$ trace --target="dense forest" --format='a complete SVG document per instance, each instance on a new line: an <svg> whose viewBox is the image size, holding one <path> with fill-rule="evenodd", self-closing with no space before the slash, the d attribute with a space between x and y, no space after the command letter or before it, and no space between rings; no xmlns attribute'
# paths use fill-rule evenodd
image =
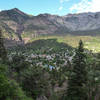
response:
<svg viewBox="0 0 100 100"><path fill-rule="evenodd" d="M31 43L28 43L22 46L20 46L9 48L5 48L4 43L4 39L2 35L2 31L0 31L0 100L100 100L100 54L98 53L93 53L90 51L86 49L84 49L84 44L81 39L77 48L74 48L66 44L57 42L56 39L41 40L37 40Z"/></svg>

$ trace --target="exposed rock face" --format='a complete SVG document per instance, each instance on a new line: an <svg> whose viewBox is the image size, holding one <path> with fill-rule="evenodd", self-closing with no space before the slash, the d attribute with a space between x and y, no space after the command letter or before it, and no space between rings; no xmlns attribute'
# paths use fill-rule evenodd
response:
<svg viewBox="0 0 100 100"><path fill-rule="evenodd" d="M99 33L100 31L100 12L92 13L88 12L90 13L71 14L69 14L65 16L52 15L48 14L41 14L37 16L30 16L24 13L18 9L17 8L13 8L15 9L7 10L0 12L0 27L2 27L6 32L11 34L14 33L18 35L20 37L22 33L25 34L29 35L38 34L63 34L72 33L76 31L79 31L80 33L84 31L87 32L85 31L91 32L95 34L95 31Z"/></svg>
<svg viewBox="0 0 100 100"><path fill-rule="evenodd" d="M82 30L80 31L92 30L100 28L100 12L96 12L98 13L88 13L74 14L70 14L66 16L65 17L65 25L69 25L67 26L70 30L75 31Z"/></svg>

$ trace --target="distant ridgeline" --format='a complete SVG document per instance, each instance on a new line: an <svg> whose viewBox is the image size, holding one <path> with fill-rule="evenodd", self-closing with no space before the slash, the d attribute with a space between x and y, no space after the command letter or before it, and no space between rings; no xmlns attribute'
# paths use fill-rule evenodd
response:
<svg viewBox="0 0 100 100"><path fill-rule="evenodd" d="M62 35L64 34L81 35L99 35L100 31L100 12L94 13L84 13L74 14L70 14L63 16L54 15L46 14L41 14L37 16L31 16L23 12L16 8L13 8L15 9L1 11L0 14L0 26L2 27L3 33L5 37L18 40L18 39L22 40L22 38L31 37L29 38L36 37L42 34L46 35L47 34L51 35L58 34Z"/></svg>

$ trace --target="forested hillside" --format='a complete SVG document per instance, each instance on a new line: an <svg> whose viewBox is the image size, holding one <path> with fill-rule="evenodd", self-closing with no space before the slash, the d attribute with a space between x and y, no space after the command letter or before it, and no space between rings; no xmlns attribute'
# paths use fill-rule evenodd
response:
<svg viewBox="0 0 100 100"><path fill-rule="evenodd" d="M77 48L72 47L68 44L62 42L58 42L57 39L41 39L33 41L32 42L21 45L13 46L5 48L4 39L3 34L2 36L2 31L0 31L0 100L100 100L100 93L99 95L100 89L100 54L98 53L92 53L94 52L87 50L89 49L84 49L84 43L80 40Z"/></svg>

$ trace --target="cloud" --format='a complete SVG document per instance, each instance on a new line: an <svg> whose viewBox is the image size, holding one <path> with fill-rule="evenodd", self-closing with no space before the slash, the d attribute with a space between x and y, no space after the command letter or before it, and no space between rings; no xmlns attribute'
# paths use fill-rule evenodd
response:
<svg viewBox="0 0 100 100"><path fill-rule="evenodd" d="M59 7L59 10L62 10L63 8L63 6Z"/></svg>
<svg viewBox="0 0 100 100"><path fill-rule="evenodd" d="M92 1L86 0L81 0L79 3L75 4L70 8L69 8L72 13L74 12L78 13L85 12L96 12L100 11L100 0L90 0Z"/></svg>

